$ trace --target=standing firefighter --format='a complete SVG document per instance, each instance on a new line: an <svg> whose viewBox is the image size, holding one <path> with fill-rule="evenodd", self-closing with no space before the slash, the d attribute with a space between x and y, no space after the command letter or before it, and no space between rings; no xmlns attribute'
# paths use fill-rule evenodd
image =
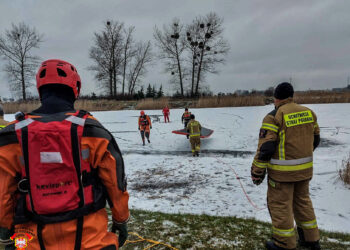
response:
<svg viewBox="0 0 350 250"><path fill-rule="evenodd" d="M190 120L187 126L187 130L189 134L191 147L193 157L194 156L199 156L200 146L200 140L201 124L197 121L195 119L195 115L191 113Z"/></svg>
<svg viewBox="0 0 350 250"><path fill-rule="evenodd" d="M9 122L5 121L4 118L4 112L2 107L0 104L0 129L1 129L7 126Z"/></svg>
<svg viewBox="0 0 350 250"><path fill-rule="evenodd" d="M41 107L28 114L22 114L16 115L16 120L0 131L0 181L1 185L0 194L0 223L1 235L11 235L14 228L14 238L18 237L15 244L28 243L27 249L75 249L117 249L123 245L127 237L127 222L129 217L128 202L129 195L126 189L126 182L123 159L114 137L92 116L88 112L74 109L74 102L78 98L81 86L80 78L75 67L67 62L55 59L43 62L36 76L37 85L41 102ZM105 207L108 199L112 221L112 232L119 231L119 244L115 233L108 232L108 215Z"/></svg>
<svg viewBox="0 0 350 250"><path fill-rule="evenodd" d="M170 111L168 107L169 106L165 106L162 111L164 116L164 121L166 124L167 120L169 124L170 121L169 120Z"/></svg>
<svg viewBox="0 0 350 250"><path fill-rule="evenodd" d="M140 130L141 136L143 143L144 146L145 144L145 135L149 144L150 142L150 138L149 140L150 134L150 129L152 129L152 124L149 116L144 113L146 112L142 111L140 112L140 116L138 120L138 129Z"/></svg>
<svg viewBox="0 0 350 250"><path fill-rule="evenodd" d="M268 176L268 186L267 201L273 227L273 240L266 243L267 249L296 249L296 235L294 225L294 219L297 225L297 231L299 235L299 245L314 249L320 249L319 241L320 237L312 203L309 196L309 183L313 174L313 151L318 145L320 140L319 129L315 113L309 109L293 102L294 89L290 83L285 82L278 85L274 92L275 102L275 109L266 116L263 121L259 136L258 150L252 165L251 172L253 183L257 185L261 184L264 178L267 168Z"/></svg>

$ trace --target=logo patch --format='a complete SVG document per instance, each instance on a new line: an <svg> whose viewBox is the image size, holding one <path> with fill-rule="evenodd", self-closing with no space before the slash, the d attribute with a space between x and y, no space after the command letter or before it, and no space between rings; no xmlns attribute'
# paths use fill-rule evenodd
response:
<svg viewBox="0 0 350 250"><path fill-rule="evenodd" d="M24 230L20 230L20 232L16 233L11 237L10 238L13 242L14 240L14 244L17 250L23 250L27 248L28 247L28 243L34 238L34 234L32 232L25 230L27 232L21 232Z"/></svg>

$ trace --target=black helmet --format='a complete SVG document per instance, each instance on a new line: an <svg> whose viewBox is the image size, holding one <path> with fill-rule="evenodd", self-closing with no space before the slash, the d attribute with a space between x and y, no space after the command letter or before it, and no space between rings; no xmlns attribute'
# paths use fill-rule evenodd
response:
<svg viewBox="0 0 350 250"><path fill-rule="evenodd" d="M195 115L193 114L191 114L190 117L191 119L195 119Z"/></svg>

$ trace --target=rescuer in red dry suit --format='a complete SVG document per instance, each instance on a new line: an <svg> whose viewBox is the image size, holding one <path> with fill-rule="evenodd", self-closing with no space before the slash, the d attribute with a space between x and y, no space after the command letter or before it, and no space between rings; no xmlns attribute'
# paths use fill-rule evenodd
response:
<svg viewBox="0 0 350 250"><path fill-rule="evenodd" d="M75 67L67 62L55 59L46 61L42 63L36 76L37 84L41 102L41 107L27 114L20 114L16 116L16 120L0 131L0 235L3 241L14 232L16 237L22 235L21 241L27 235L28 245L26 249L45 249L49 250L80 249L101 249L108 250L117 249L124 244L127 237L127 222L129 217L128 202L129 195L126 189L126 180L123 159L114 137L88 112L74 109L74 102L78 97L81 87L81 81ZM108 215L105 207L107 199L111 210L112 232L108 232ZM115 230L119 231L119 241L115 233Z"/></svg>
<svg viewBox="0 0 350 250"><path fill-rule="evenodd" d="M165 106L162 111L164 116L164 121L166 124L167 120L169 124L170 121L169 120L170 111L168 107L169 106Z"/></svg>
<svg viewBox="0 0 350 250"><path fill-rule="evenodd" d="M148 143L150 143L150 129L152 129L152 125L150 117L147 115L146 115L144 111L141 111L140 114L140 116L138 120L138 129L140 130L141 136L143 143L144 146L145 144L145 136L147 139Z"/></svg>

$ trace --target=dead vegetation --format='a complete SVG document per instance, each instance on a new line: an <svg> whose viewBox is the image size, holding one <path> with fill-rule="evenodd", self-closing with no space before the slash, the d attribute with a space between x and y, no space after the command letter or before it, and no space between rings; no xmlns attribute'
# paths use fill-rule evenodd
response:
<svg viewBox="0 0 350 250"><path fill-rule="evenodd" d="M342 168L338 170L340 180L345 184L348 185L350 185L350 155L348 159L343 161L342 164Z"/></svg>
<svg viewBox="0 0 350 250"><path fill-rule="evenodd" d="M300 104L309 104L328 103L349 103L350 101L350 92L342 92L320 91L308 91L304 92L296 92L294 98L295 101Z"/></svg>
<svg viewBox="0 0 350 250"><path fill-rule="evenodd" d="M104 111L115 110L132 109L141 110L162 109L167 105L171 108L182 108L186 107L193 108L207 108L228 107L251 106L261 106L266 104L273 103L273 98L258 94L254 95L242 96L233 95L202 97L198 99L175 99L168 97L157 99L148 98L137 101L98 99L94 100L88 99L78 99L75 104L76 109L81 109L91 111ZM342 92L342 93L327 91L307 91L305 92L296 92L294 98L295 102L301 104L334 103L350 103L350 92ZM6 113L14 113L18 111L29 112L39 107L40 103L38 99L33 101L25 101L7 102L2 104Z"/></svg>

